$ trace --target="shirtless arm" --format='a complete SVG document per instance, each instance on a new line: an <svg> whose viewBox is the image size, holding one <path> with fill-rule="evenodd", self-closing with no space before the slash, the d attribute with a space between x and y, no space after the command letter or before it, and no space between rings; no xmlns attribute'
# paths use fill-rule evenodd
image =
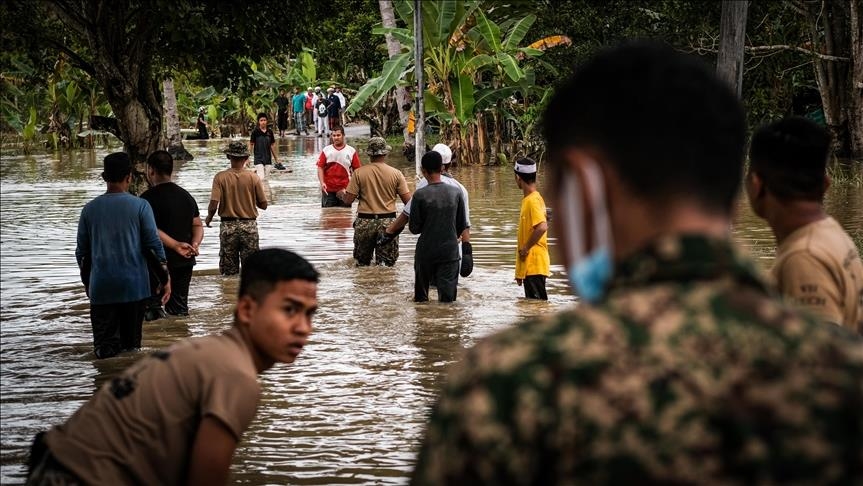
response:
<svg viewBox="0 0 863 486"><path fill-rule="evenodd" d="M198 428L191 452L188 472L187 485L193 486L202 485L222 485L227 483L231 461L237 444L235 437L222 422L212 416L204 416Z"/></svg>

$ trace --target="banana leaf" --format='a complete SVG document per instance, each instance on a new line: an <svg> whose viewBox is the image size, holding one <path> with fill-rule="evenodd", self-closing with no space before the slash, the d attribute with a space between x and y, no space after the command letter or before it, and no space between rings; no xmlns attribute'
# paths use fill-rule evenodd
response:
<svg viewBox="0 0 863 486"><path fill-rule="evenodd" d="M504 71L511 81L517 83L524 77L524 73L519 67L515 58L507 53L503 52L498 52L496 56L498 61L504 69Z"/></svg>
<svg viewBox="0 0 863 486"><path fill-rule="evenodd" d="M456 81L451 86L453 102L456 117L463 126L467 121L473 117L474 107L474 85L471 77L466 75L459 75Z"/></svg>
<svg viewBox="0 0 863 486"><path fill-rule="evenodd" d="M411 30L404 28L377 27L372 29L372 34L381 35L392 35L404 47L413 48L414 41L414 37Z"/></svg>
<svg viewBox="0 0 863 486"><path fill-rule="evenodd" d="M500 39L501 36L500 29L494 22L486 17L482 10L477 10L475 14L476 22L476 29L481 35L491 53L500 53L502 47Z"/></svg>
<svg viewBox="0 0 863 486"><path fill-rule="evenodd" d="M507 51L511 51L518 48L519 45L526 35L530 28L536 20L536 15L531 14L515 22L503 43L503 49Z"/></svg>

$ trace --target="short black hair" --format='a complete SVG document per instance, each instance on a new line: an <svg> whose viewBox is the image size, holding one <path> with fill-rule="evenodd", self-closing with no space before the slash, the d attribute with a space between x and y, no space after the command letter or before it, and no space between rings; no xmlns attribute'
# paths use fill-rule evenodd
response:
<svg viewBox="0 0 863 486"><path fill-rule="evenodd" d="M331 133L337 131L341 132L344 136L344 128L340 125L336 125L332 128Z"/></svg>
<svg viewBox="0 0 863 486"><path fill-rule="evenodd" d="M435 151L428 151L422 156L421 161L421 165L424 170L429 174L441 173L442 169L442 158L441 154Z"/></svg>
<svg viewBox="0 0 863 486"><path fill-rule="evenodd" d="M821 201L824 195L826 167L831 145L831 135L827 130L810 120L800 117L791 117L760 127L753 136L750 147L750 171L757 173L764 182L765 187L781 199L790 200L798 199Z"/></svg>
<svg viewBox="0 0 863 486"><path fill-rule="evenodd" d="M515 172L516 176L526 183L531 184L536 183L537 174L536 172L532 173L523 173ZM524 157L517 159L516 164L523 165L536 165L536 162L532 159L528 157Z"/></svg>
<svg viewBox="0 0 863 486"><path fill-rule="evenodd" d="M745 117L740 101L728 85L718 78L713 68L693 56L683 54L664 44L651 41L632 41L601 52L574 70L573 76L557 89L543 116L543 129L548 145L552 170L561 170L558 157L565 149L576 146L598 149L616 170L627 188L644 199L664 203L681 196L693 197L706 209L730 214L741 182L745 139Z"/></svg>
<svg viewBox="0 0 863 486"><path fill-rule="evenodd" d="M154 169L155 172L161 175L170 176L173 171L173 158L170 153L164 150L158 150L152 153L151 153L147 160L147 164Z"/></svg>
<svg viewBox="0 0 863 486"><path fill-rule="evenodd" d="M258 113L256 120L257 121L258 121L262 118L264 118L268 120L268 115L265 113Z"/></svg>
<svg viewBox="0 0 863 486"><path fill-rule="evenodd" d="M293 252L278 248L269 248L254 252L244 259L242 263L239 290L239 298L247 295L260 303L272 291L279 282L294 280L303 280L317 283L320 275L307 260Z"/></svg>

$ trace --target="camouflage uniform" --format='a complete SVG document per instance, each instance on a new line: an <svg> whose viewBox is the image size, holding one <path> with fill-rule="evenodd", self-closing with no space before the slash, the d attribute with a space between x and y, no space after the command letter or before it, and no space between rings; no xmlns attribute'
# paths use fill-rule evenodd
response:
<svg viewBox="0 0 863 486"><path fill-rule="evenodd" d="M740 258L727 241L692 236L661 238L617 267L607 298L597 306L582 304L575 310L521 324L481 341L453 369L433 411L412 484L652 484L773 484L790 482L813 484L859 484L863 476L863 343L845 330L796 315L772 297L751 263Z"/></svg>
<svg viewBox="0 0 863 486"><path fill-rule="evenodd" d="M390 218L368 219L357 218L353 223L354 231L354 251L353 255L356 260L358 265L370 265L373 252L376 264L380 265L393 266L396 262L399 256L399 252L398 237L393 238L390 242L382 245L377 245L376 242L387 226L393 222L395 218L389 217Z"/></svg>
<svg viewBox="0 0 863 486"><path fill-rule="evenodd" d="M256 220L237 220L227 221L223 220L220 225L220 256L219 267L222 275L234 275L239 273L241 262L250 254L259 249L259 238Z"/></svg>

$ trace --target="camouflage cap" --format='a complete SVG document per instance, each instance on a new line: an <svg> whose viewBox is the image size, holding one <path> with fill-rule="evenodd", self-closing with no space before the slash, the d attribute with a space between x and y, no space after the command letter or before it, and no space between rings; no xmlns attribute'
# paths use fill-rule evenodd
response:
<svg viewBox="0 0 863 486"><path fill-rule="evenodd" d="M391 146L389 146L383 138L379 137L373 137L369 139L367 154L370 156L384 155L388 154L391 150Z"/></svg>
<svg viewBox="0 0 863 486"><path fill-rule="evenodd" d="M248 145L244 142L239 140L235 140L230 142L226 148L224 149L224 153L230 158L249 158Z"/></svg>

